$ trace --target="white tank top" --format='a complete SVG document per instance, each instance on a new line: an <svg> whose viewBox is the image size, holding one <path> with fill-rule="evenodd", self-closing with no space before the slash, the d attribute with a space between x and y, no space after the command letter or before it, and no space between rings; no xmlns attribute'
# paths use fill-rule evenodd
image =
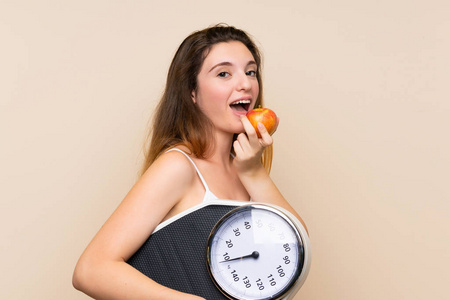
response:
<svg viewBox="0 0 450 300"><path fill-rule="evenodd" d="M205 189L205 194L203 199L202 202L213 200L217 200L220 199L216 196L210 191L208 186L202 175L194 162L185 152L177 148L174 148L167 150L166 153L174 150L179 152L183 154L187 157L194 167Z"/></svg>

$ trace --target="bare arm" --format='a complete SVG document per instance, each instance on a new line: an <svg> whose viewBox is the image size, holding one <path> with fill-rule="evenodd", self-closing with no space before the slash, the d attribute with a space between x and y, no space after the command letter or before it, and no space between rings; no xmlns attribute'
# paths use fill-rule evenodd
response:
<svg viewBox="0 0 450 300"><path fill-rule="evenodd" d="M195 177L190 164L178 153L166 153L157 160L142 177L131 190L116 210L97 233L80 258L76 266L73 277L73 286L96 299L204 299L197 296L185 294L162 286L141 273L126 262L139 248L176 203L182 199L191 185Z"/></svg>
<svg viewBox="0 0 450 300"><path fill-rule="evenodd" d="M237 157L234 160L234 164L238 172L238 175L242 183L246 188L252 199L259 202L274 204L286 209L297 217L306 229L306 225L299 215L283 196L274 183L262 165L260 159L265 148L274 142L262 123L258 124L259 128L258 129L261 134L261 138L258 137L252 125L246 117L242 117L241 120L244 126L247 135L240 133L233 146Z"/></svg>

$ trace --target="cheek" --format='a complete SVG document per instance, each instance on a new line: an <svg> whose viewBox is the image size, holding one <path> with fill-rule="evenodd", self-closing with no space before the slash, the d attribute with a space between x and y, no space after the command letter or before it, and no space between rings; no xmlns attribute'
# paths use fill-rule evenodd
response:
<svg viewBox="0 0 450 300"><path fill-rule="evenodd" d="M253 95L255 99L259 96L259 84L256 80L252 88L253 91Z"/></svg>
<svg viewBox="0 0 450 300"><path fill-rule="evenodd" d="M222 104L227 101L230 94L228 89L227 89L222 86L218 85L208 85L198 90L200 91L199 92L201 104L201 105L205 107L209 107L211 108L219 105Z"/></svg>

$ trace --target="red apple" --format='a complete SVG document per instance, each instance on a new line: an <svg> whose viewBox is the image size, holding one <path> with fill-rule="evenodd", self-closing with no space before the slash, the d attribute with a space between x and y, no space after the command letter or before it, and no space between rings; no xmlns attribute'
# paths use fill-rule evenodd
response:
<svg viewBox="0 0 450 300"><path fill-rule="evenodd" d="M246 116L256 130L258 137L261 137L257 127L258 122L261 122L266 128L269 134L271 134L275 131L277 124L277 117L275 113L271 110L267 108L259 108L261 107L254 109L247 112Z"/></svg>

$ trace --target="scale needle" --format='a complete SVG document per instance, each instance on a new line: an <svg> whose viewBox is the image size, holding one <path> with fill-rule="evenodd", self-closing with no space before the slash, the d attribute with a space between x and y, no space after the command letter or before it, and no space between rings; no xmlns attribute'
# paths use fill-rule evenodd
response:
<svg viewBox="0 0 450 300"><path fill-rule="evenodd" d="M222 261L219 263L227 262L231 261L244 259L247 258L255 258L255 259L259 257L259 252L257 251L253 251L251 254L243 256L230 259L223 261Z"/></svg>

